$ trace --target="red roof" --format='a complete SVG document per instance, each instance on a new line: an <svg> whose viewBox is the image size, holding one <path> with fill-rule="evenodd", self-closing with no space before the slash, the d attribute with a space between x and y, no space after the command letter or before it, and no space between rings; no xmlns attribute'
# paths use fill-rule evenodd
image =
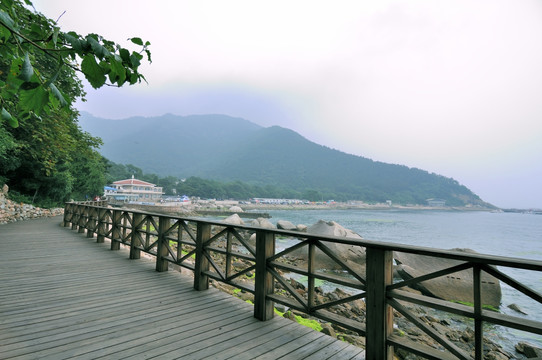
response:
<svg viewBox="0 0 542 360"><path fill-rule="evenodd" d="M155 184L149 183L141 180L135 179L124 179L126 180L121 180L113 182L113 184L120 185L132 185L151 186L155 186Z"/></svg>

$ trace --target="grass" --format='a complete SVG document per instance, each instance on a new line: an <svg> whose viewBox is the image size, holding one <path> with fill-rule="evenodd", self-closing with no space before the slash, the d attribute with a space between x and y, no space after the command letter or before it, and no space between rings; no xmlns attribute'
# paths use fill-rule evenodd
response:
<svg viewBox="0 0 542 360"><path fill-rule="evenodd" d="M321 325L317 320L313 320L304 318L303 317L298 315L294 315L294 318L296 322L302 325L310 328L314 330L319 332L323 329ZM276 314L281 314L281 316L284 316L284 313L282 313L275 309ZM289 313L290 311L286 312Z"/></svg>
<svg viewBox="0 0 542 360"><path fill-rule="evenodd" d="M482 308L488 310L495 312L500 312L499 308L497 308L491 305L485 304L484 305L483 303ZM451 301L454 303L456 303L464 305L471 307L474 307L474 304L469 302L454 300Z"/></svg>
<svg viewBox="0 0 542 360"><path fill-rule="evenodd" d="M303 317L298 315L294 315L295 321L300 324L307 327L319 332L323 329L321 325L317 320L313 320L304 318ZM288 317L290 316L285 316L283 315L287 314L291 312L289 311L286 313L281 312L275 308L274 309L274 313L282 317ZM253 302L249 300L244 301L253 305Z"/></svg>

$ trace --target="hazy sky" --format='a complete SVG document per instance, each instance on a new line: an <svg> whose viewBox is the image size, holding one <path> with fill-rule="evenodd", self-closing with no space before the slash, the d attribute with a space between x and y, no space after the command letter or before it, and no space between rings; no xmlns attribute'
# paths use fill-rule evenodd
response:
<svg viewBox="0 0 542 360"><path fill-rule="evenodd" d="M88 87L88 101L77 107L100 117L115 119L138 115L151 116L167 113L182 115L218 113L241 117L263 126L277 125L293 129L310 140L342 151L381 161L416 167L456 179L489 202L502 207L542 207L542 1L536 0L342 1L222 1L213 1L35 0L37 10L55 20L65 11L59 21L62 31L74 30L84 35L93 32L125 45L127 38L137 36L150 41L153 63L141 69L149 83L120 89L106 88L95 91Z"/></svg>

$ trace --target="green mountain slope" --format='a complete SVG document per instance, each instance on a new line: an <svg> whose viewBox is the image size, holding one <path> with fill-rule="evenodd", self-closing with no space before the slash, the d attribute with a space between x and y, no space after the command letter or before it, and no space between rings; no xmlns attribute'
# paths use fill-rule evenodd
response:
<svg viewBox="0 0 542 360"><path fill-rule="evenodd" d="M425 204L428 198L438 198L446 200L448 205L487 205L475 194L454 180L418 169L374 161L363 157L347 154L309 141L293 131L276 126L264 128L246 120L220 115L181 116L167 115L155 118L134 118L123 120L108 120L94 118L88 114L83 114L80 121L81 127L95 136L103 137L104 143L102 154L114 162L134 164L147 172L152 172L162 176L171 175L183 178L194 176L225 181L239 180L253 184L285 187L299 192L316 191L339 200L361 200L373 202L383 202L387 200L404 204Z"/></svg>

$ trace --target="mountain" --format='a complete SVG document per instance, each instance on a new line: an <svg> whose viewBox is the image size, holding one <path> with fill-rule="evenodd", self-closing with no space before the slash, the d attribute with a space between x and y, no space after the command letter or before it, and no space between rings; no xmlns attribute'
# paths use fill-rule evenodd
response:
<svg viewBox="0 0 542 360"><path fill-rule="evenodd" d="M102 155L114 162L134 165L148 172L164 176L171 175L181 178L198 177L223 181L241 181L262 186L271 185L289 188L298 192L317 191L339 200L360 200L372 202L391 200L395 203L410 204L426 204L426 200L432 198L445 199L448 205L459 206L468 204L490 206L464 186L452 179L415 168L380 162L346 153L313 143L292 130L276 126L265 128L243 119L220 115L204 115L178 116L169 114L152 118L135 117L122 120L112 120L97 118L87 113L82 113L79 122L82 129L103 139L104 144L100 151Z"/></svg>

